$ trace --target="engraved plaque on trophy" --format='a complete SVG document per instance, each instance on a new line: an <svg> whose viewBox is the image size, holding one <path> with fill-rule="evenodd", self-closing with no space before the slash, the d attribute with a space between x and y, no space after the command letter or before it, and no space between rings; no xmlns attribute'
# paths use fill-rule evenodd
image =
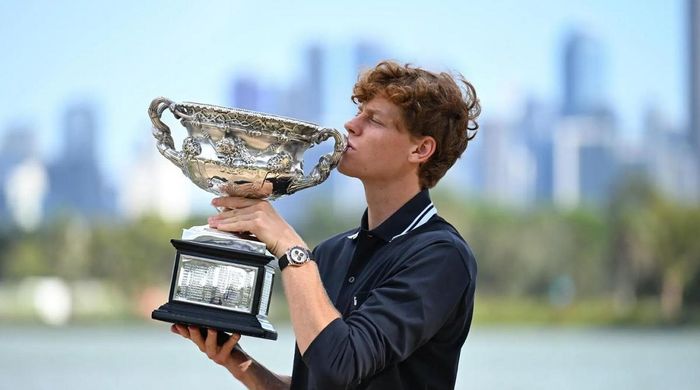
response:
<svg viewBox="0 0 700 390"><path fill-rule="evenodd" d="M274 199L322 183L337 164L346 146L346 138L336 130L292 119L245 110L194 103L176 103L164 98L155 98L150 105L149 111L158 150L199 187L214 194L256 198ZM204 226L185 229L182 239L171 240L176 252L168 302L152 312L153 319L174 323L198 326L276 340L277 333L268 318L274 275L275 258L268 252L264 244L249 236L218 231ZM304 151L332 137L335 142L334 150L322 156L309 175L305 175L302 167ZM180 151L175 150L170 130L159 118L167 108L189 132Z"/></svg>

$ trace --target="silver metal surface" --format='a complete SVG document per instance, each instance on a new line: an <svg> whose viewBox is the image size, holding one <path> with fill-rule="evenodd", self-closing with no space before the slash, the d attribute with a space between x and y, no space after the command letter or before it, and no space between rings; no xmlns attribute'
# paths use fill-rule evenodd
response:
<svg viewBox="0 0 700 390"><path fill-rule="evenodd" d="M336 130L292 119L240 109L193 103L175 103L168 99L161 97L152 100L148 112L154 127L153 134L157 141L157 147L161 154L181 169L183 173L201 188L218 195L225 195L272 199L316 185L324 181L336 166L347 145L346 137ZM309 174L305 176L303 168L304 151L332 137L335 142L334 150L322 156ZM184 139L181 151L176 151L169 127L161 121L161 116L167 108L188 131L188 136Z"/></svg>
<svg viewBox="0 0 700 390"><path fill-rule="evenodd" d="M235 311L251 313L252 311L258 268L241 264L228 263L205 258L186 255L182 254L177 272L177 283L174 287L172 298L175 300Z"/></svg>

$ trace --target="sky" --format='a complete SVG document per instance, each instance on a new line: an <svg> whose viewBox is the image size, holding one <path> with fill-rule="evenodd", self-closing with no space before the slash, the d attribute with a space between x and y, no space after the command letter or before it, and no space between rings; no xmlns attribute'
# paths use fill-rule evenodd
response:
<svg viewBox="0 0 700 390"><path fill-rule="evenodd" d="M10 128L23 125L35 130L42 158L49 162L62 150L62 118L69 105L88 101L97 109L99 130L98 137L101 168L115 184L125 175L128 163L143 145L155 148L146 111L151 99L164 95L174 100L229 105L231 80L238 74L252 74L268 83L283 86L294 81L301 72L303 48L314 42L328 47L342 47L360 39L380 45L401 62L411 62L431 69L461 71L478 89L485 118L510 117L519 111L523 97L531 97L556 106L561 96L561 52L566 34L578 28L601 41L605 55L604 93L609 104L620 119L621 132L631 140L639 138L644 110L653 104L674 126L683 127L686 121L686 84L685 0L610 1L512 0L474 1L240 1L123 1L115 2L75 0L69 2L9 0L0 5L0 136ZM341 129L343 123L321 123Z"/></svg>

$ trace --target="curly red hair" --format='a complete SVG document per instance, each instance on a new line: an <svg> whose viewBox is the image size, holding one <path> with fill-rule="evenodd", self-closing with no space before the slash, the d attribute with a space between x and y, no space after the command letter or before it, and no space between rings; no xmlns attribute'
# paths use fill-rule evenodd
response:
<svg viewBox="0 0 700 390"><path fill-rule="evenodd" d="M434 187L465 150L469 142L475 137L478 127L476 120L481 110L475 89L461 74L453 75L444 72L435 73L406 64L402 65L392 61L384 61L361 74L353 89L352 99L355 104L361 104L367 102L380 94L401 108L404 126L409 133L415 136L432 136L436 142L435 151L428 161L421 165L419 172L420 187L424 189Z"/></svg>

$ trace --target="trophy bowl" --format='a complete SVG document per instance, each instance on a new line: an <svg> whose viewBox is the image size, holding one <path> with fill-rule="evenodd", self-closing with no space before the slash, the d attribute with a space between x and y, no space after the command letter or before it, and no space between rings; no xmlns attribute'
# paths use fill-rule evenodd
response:
<svg viewBox="0 0 700 390"><path fill-rule="evenodd" d="M332 169L336 167L347 145L346 137L337 130L298 120L236 108L229 108L189 102L175 103L163 96L152 100L148 110L159 152L174 164L199 187L214 194L256 198L274 199L318 184L326 180ZM306 150L331 138L335 141L334 150L322 156L309 174L305 175L303 168L303 155ZM167 108L187 130L188 135L183 141L181 151L176 151L169 127L161 121L161 116Z"/></svg>

